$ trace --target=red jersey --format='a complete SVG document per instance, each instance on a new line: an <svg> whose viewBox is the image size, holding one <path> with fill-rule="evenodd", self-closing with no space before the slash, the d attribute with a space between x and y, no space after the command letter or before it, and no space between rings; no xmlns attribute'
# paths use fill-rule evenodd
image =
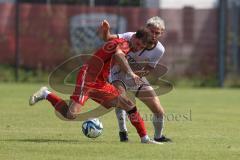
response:
<svg viewBox="0 0 240 160"><path fill-rule="evenodd" d="M112 60L112 56L116 53L116 49L119 48L126 54L128 53L130 49L128 41L127 41L124 39L118 39L118 38L105 43L105 45L104 46L95 52L95 53L86 64L88 67L88 71L86 72L90 74L88 75L93 77L89 79L86 77L87 82L88 81L96 81L94 80L101 81L107 81L110 71L111 64L112 64L115 62ZM95 80L92 79L94 76Z"/></svg>
<svg viewBox="0 0 240 160"><path fill-rule="evenodd" d="M112 59L112 57L116 52L117 48L121 49L126 55L128 53L130 49L129 44L126 40L122 39L115 39L113 40L108 42L101 48L97 51L95 53L82 67L79 72L77 78L75 89L71 97L71 99L77 103L80 103L82 106L86 102L89 97L95 101L101 104L105 107L108 108L112 106L106 106L105 102L110 101L120 95L120 93L114 86L109 83L108 82L108 78L110 71L111 63L114 63Z"/></svg>

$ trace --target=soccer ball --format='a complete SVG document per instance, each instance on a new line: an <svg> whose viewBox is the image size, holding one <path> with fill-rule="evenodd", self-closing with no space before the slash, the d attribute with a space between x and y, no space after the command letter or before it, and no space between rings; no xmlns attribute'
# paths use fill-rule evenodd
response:
<svg viewBox="0 0 240 160"><path fill-rule="evenodd" d="M103 125L102 124L98 118L93 118L95 119L90 119L83 122L82 127L82 131L86 137L87 136L89 138L95 138L99 137L102 133L103 129Z"/></svg>

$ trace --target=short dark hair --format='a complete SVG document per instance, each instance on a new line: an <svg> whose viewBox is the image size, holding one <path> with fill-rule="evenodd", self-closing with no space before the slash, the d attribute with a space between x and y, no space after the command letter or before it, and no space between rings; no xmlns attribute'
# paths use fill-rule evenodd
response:
<svg viewBox="0 0 240 160"><path fill-rule="evenodd" d="M146 44L152 43L152 34L149 29L145 27L141 27L141 28L137 30L135 36L137 36L135 37L139 39L144 43L142 44L148 45Z"/></svg>

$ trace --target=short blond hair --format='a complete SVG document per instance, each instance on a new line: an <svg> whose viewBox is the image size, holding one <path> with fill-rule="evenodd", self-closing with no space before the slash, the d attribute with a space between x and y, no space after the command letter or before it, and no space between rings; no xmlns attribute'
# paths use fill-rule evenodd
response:
<svg viewBox="0 0 240 160"><path fill-rule="evenodd" d="M147 26L153 26L158 28L166 30L165 29L165 23L163 19L157 16L153 17L147 20L146 25Z"/></svg>

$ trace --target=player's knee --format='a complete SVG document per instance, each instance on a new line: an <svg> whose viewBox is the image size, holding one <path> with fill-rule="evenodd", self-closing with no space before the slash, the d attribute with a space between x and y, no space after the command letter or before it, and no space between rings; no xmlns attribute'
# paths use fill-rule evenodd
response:
<svg viewBox="0 0 240 160"><path fill-rule="evenodd" d="M60 111L58 111L63 117L69 120L72 120L76 118L76 115L69 111L68 107L66 107L63 111L63 109Z"/></svg>
<svg viewBox="0 0 240 160"><path fill-rule="evenodd" d="M69 113L68 111L65 117L66 118L70 120L72 120L76 119L77 115L78 114L73 114L73 113L69 111Z"/></svg>
<svg viewBox="0 0 240 160"><path fill-rule="evenodd" d="M161 105L159 105L156 104L151 106L152 108L152 112L155 114L162 116L164 116L165 112L163 108L162 109Z"/></svg>
<svg viewBox="0 0 240 160"><path fill-rule="evenodd" d="M157 118L163 118L164 116L164 114L160 113L154 113L154 116Z"/></svg>
<svg viewBox="0 0 240 160"><path fill-rule="evenodd" d="M70 120L72 120L76 119L77 115L80 113L81 109L80 105L76 104L78 103L71 102L69 107L68 107L64 116L66 118Z"/></svg>

